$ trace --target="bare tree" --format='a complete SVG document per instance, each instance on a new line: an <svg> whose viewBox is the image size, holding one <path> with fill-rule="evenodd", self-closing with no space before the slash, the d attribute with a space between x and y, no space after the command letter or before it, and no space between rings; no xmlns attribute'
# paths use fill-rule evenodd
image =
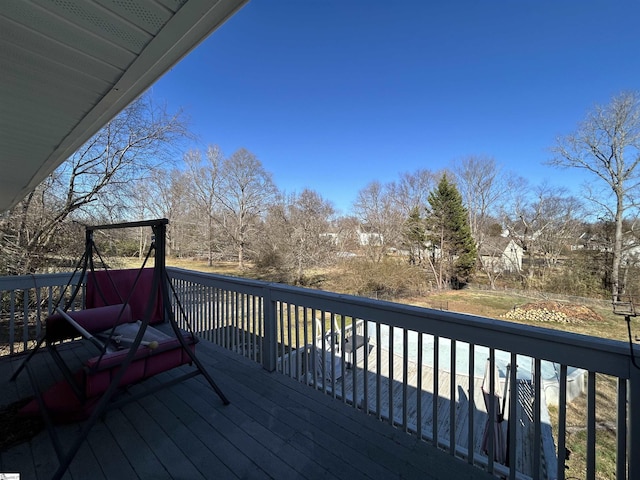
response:
<svg viewBox="0 0 640 480"><path fill-rule="evenodd" d="M265 231L261 242L259 263L261 267L274 269L287 277L283 279L298 284L307 284L307 273L310 268L329 265L335 258L336 246L335 237L331 235L331 222L335 212L331 203L324 199L316 191L305 189L299 194L293 194L274 203L269 209L265 222Z"/></svg>
<svg viewBox="0 0 640 480"><path fill-rule="evenodd" d="M469 156L456 162L454 169L457 185L469 214L469 224L478 248L481 248L488 227L498 215L502 201L505 197L506 187L506 180L501 169L492 157L474 156Z"/></svg>
<svg viewBox="0 0 640 480"><path fill-rule="evenodd" d="M179 254L184 245L185 223L190 221L189 214L190 189L188 179L188 172L175 168L168 169L158 168L152 170L148 176L137 182L136 187L136 204L142 218L166 218L170 220L167 229L167 254ZM140 235L141 243L147 236ZM140 251L142 255L143 248L141 246Z"/></svg>
<svg viewBox="0 0 640 480"><path fill-rule="evenodd" d="M568 194L565 189L558 189L546 198L542 198L536 207L540 212L540 217L544 222L536 239L536 245L539 250L547 268L556 267L561 257L566 254L568 246L579 236L584 217L584 209L581 201L577 198Z"/></svg>
<svg viewBox="0 0 640 480"><path fill-rule="evenodd" d="M425 169L420 169L412 173L406 173L402 174L399 181L390 183L388 187L389 195L405 217L407 219L415 208L422 212L428 204L428 198L430 193L436 185L440 175L434 173Z"/></svg>
<svg viewBox="0 0 640 480"><path fill-rule="evenodd" d="M316 266L325 265L331 257L334 247L333 238L328 235L330 223L335 211L331 203L324 199L315 191L305 189L298 195L294 195L289 207L292 230L291 236L297 283L302 283L306 269Z"/></svg>
<svg viewBox="0 0 640 480"><path fill-rule="evenodd" d="M568 194L566 190L552 187L545 183L533 188L528 187L526 182L522 180L516 194L510 208L510 213L505 215L503 220L509 232L510 237L521 246L528 259L527 273L530 282L537 271L543 279L548 270L556 265L559 259L566 251L567 246L576 238L581 227L584 214L582 203L576 198Z"/></svg>
<svg viewBox="0 0 640 480"><path fill-rule="evenodd" d="M62 240L68 221L72 219L86 221L122 218L130 208L133 195L132 188L136 180L164 159L168 152L173 152L176 144L188 135L184 121L180 114L170 114L153 104L149 97L143 96L134 102L96 134L7 215L0 225L2 242L15 245L15 249L3 247L2 252L3 256L13 251L14 260L5 260L7 265L13 265L6 273L23 273L35 271L48 256L54 245Z"/></svg>
<svg viewBox="0 0 640 480"><path fill-rule="evenodd" d="M220 199L222 192L222 165L224 161L223 154L218 146L214 145L208 147L204 160L198 150L189 151L184 157L184 162L187 167L187 177L189 184L187 196L193 202L199 217L203 217L206 230L204 234L206 242L208 265L212 266L214 255L218 248L215 232L217 225L221 222L219 210L221 206Z"/></svg>
<svg viewBox="0 0 640 480"><path fill-rule="evenodd" d="M534 243L539 222L540 212L536 207L542 204L539 200L541 195L543 196L544 187L539 188L537 192L530 186L527 180L522 177L515 177L511 179L512 187L508 189L508 198L502 208L501 215L502 223L509 237L521 247L528 261L529 268L520 271L523 283L527 281L526 274L533 276L536 254Z"/></svg>
<svg viewBox="0 0 640 480"><path fill-rule="evenodd" d="M360 229L361 243L370 259L375 262L380 262L389 248L397 245L403 229L404 218L393 197L388 186L383 186L380 182L374 181L358 192L353 208L356 216L360 222Z"/></svg>
<svg viewBox="0 0 640 480"><path fill-rule="evenodd" d="M224 221L222 225L236 248L238 264L240 269L244 268L245 256L248 243L257 224L256 220L265 213L268 206L275 198L277 190L270 173L265 170L261 162L248 150L241 148L224 161L222 165L220 189L217 196L221 207Z"/></svg>
<svg viewBox="0 0 640 480"><path fill-rule="evenodd" d="M637 207L634 198L640 182L640 173L636 168L640 160L640 98L636 92L618 94L605 106L597 105L578 126L575 132L563 137L558 138L553 151L555 156L550 163L558 167L582 169L590 173L595 181L590 186L603 187L597 190L591 189L587 198L603 209L608 217L614 220L615 226L612 266L611 292L614 297L625 291L620 281L620 273L623 245L623 222L625 215Z"/></svg>

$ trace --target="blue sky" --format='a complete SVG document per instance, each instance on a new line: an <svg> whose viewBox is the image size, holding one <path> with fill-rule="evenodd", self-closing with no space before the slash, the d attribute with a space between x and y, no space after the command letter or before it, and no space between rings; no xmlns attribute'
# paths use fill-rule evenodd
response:
<svg viewBox="0 0 640 480"><path fill-rule="evenodd" d="M606 104L614 94L627 90L640 90L639 20L640 2L614 1L477 0L473 1L253 0L154 85L151 95L171 109L184 108L199 139L192 147L205 149L208 144L219 144L227 156L242 146L254 153L272 175L277 186L288 193L311 187L346 214L359 190L375 179L384 182L397 180L402 173L424 168L436 171L468 155L490 155L507 170L530 179L532 185L547 181L579 192L580 174L543 165L557 136L571 132L594 104Z"/></svg>

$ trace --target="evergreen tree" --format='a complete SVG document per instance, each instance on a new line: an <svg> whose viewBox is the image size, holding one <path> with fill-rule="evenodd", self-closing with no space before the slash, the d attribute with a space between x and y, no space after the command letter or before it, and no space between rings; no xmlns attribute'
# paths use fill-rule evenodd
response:
<svg viewBox="0 0 640 480"><path fill-rule="evenodd" d="M431 192L428 198L429 206L426 222L428 234L427 238L431 251L430 263L440 289L446 286L457 288L466 283L473 272L477 257L476 245L470 230L467 211L462 202L462 198L454 183L450 183L445 173L436 188Z"/></svg>
<svg viewBox="0 0 640 480"><path fill-rule="evenodd" d="M422 263L423 251L425 249L426 235L424 224L424 220L420 214L420 208L416 206L410 211L409 216L405 222L403 234L403 239L402 243L409 253L409 263L413 265L418 265Z"/></svg>

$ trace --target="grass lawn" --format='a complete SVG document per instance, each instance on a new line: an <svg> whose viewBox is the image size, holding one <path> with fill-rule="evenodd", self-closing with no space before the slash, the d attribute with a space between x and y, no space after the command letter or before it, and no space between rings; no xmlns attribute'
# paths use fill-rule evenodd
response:
<svg viewBox="0 0 640 480"><path fill-rule="evenodd" d="M449 291L430 294L423 298L415 298L407 299L406 303L427 307L477 315L507 321L516 321L503 318L503 315L516 306L540 301L539 297L535 298L511 293L495 291L480 291L471 289L456 291ZM613 314L610 302L602 301L595 305L587 305L603 319L578 323L555 323L551 322L517 321L520 323L616 340L628 341L625 321L623 317Z"/></svg>
<svg viewBox="0 0 640 480"><path fill-rule="evenodd" d="M402 303L475 315L507 321L513 321L520 323L616 340L628 341L626 326L623 317L613 314L610 302L606 301L599 302L591 301L589 305L602 319L595 321L584 321L580 323L563 323L524 321L519 321L502 318L505 314L517 306L540 301L542 296L533 297L502 291L478 290L471 288L455 291L434 292L419 298L403 298L396 301ZM268 280L264 275L249 267L242 272L238 267L236 262L214 262L213 266L208 266L207 261L203 260L168 258L166 265L187 269L205 272L249 278ZM134 267L139 265L138 259L132 259L129 266ZM635 322L636 327L640 330L640 322Z"/></svg>

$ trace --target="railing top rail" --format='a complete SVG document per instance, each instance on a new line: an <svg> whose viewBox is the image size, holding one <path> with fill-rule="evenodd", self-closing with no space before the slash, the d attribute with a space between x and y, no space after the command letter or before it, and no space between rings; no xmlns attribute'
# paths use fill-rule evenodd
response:
<svg viewBox="0 0 640 480"><path fill-rule="evenodd" d="M629 378L631 365L628 344L623 342L494 319L459 313L443 311L354 296L235 277L170 268L170 276L198 282L207 285L227 289L232 288L247 294L262 295L265 289L269 289L271 299L342 315L383 323L393 327L402 327L418 332L450 338L459 341L492 347L501 350L617 376L621 378ZM640 348L636 347L636 354L640 359Z"/></svg>
<svg viewBox="0 0 640 480"><path fill-rule="evenodd" d="M38 274L15 276L0 276L0 290L7 291L11 290L37 288L40 287L55 286L67 283L71 277L72 272L63 272L65 273L43 274ZM78 278L80 273L75 273Z"/></svg>

